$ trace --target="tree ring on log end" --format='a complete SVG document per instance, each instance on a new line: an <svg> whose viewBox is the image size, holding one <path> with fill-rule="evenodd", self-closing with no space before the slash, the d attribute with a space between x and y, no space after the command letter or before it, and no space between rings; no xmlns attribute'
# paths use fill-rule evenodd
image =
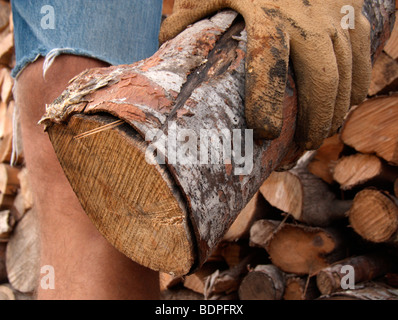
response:
<svg viewBox="0 0 398 320"><path fill-rule="evenodd" d="M393 200L386 194L374 189L364 189L355 196L353 204L349 212L349 221L355 232L365 239L372 242L379 243L388 241L394 234L398 228L398 209Z"/></svg>
<svg viewBox="0 0 398 320"><path fill-rule="evenodd" d="M129 125L123 124L115 129L102 131L94 135L79 139L73 138L78 135L113 122L118 119L108 115L83 115L79 114L71 117L67 124L55 124L48 129L48 133L65 172L86 213L100 232L111 244L128 257L151 269L181 275L186 274L190 271L195 260L194 246L185 205L173 180L162 166L147 163L145 157L146 143ZM94 196L97 201L91 201ZM86 201L81 199L91 199Z"/></svg>

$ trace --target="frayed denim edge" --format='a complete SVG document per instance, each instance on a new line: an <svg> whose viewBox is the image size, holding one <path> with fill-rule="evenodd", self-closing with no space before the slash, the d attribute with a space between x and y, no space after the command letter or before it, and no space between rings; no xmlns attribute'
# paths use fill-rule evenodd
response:
<svg viewBox="0 0 398 320"><path fill-rule="evenodd" d="M43 48L39 48L39 49L25 57L20 61L16 65L11 72L11 76L16 79L28 65L34 62L41 57L45 57L45 64L48 60L47 65L43 64L43 73L47 72L49 68L54 61L56 57L63 54L67 54L86 57L91 58L102 61L111 65L120 65L125 63L117 61L111 61L105 57L97 54L94 54L86 50L77 49L69 48L55 48L50 50Z"/></svg>

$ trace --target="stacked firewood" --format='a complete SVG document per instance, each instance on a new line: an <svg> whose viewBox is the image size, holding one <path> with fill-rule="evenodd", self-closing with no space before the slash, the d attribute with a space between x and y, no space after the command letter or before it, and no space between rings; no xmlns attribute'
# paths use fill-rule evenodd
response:
<svg viewBox="0 0 398 320"><path fill-rule="evenodd" d="M12 91L14 82L11 76L11 70L15 64L13 33L13 27L10 4L8 1L0 1L0 300L31 299L37 281L38 259L38 248L36 222L31 191L27 178L27 170L24 165L22 147L15 139L13 148L13 136L18 135L18 126L13 126L13 117L15 105ZM13 155L13 149L18 152Z"/></svg>
<svg viewBox="0 0 398 320"><path fill-rule="evenodd" d="M167 274L161 274L161 286L164 299L202 299L307 300L311 299L398 300L398 249L398 33L397 25L388 44L375 62L368 99L350 111L340 132L326 140L320 149L305 154L293 169L271 174L248 205L240 214L208 261L196 272L185 277L176 278Z"/></svg>

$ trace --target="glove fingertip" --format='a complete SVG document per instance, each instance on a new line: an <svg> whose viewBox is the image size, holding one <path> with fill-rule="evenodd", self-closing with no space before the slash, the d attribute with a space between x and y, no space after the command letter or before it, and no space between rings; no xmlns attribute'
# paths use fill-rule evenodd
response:
<svg viewBox="0 0 398 320"><path fill-rule="evenodd" d="M351 106L357 105L361 103L365 100L367 96L368 90L362 89L364 90L354 90L352 91L351 100Z"/></svg>

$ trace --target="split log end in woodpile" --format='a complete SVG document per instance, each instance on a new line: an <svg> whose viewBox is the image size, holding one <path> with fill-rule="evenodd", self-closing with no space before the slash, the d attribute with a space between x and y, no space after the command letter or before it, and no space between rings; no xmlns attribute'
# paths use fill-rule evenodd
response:
<svg viewBox="0 0 398 320"><path fill-rule="evenodd" d="M243 279L241 284L239 288L239 298L242 300L281 300L283 296L285 287L285 279L283 274L278 268L273 265L258 265L255 269L248 273L248 275Z"/></svg>
<svg viewBox="0 0 398 320"><path fill-rule="evenodd" d="M381 96L366 101L352 110L348 115L341 130L341 137L344 143L354 148L359 152L367 154L375 154L389 163L394 165L398 165L397 139L396 141L398 129L396 122L398 114L397 98L398 94L394 93L389 96Z"/></svg>
<svg viewBox="0 0 398 320"><path fill-rule="evenodd" d="M292 74L290 72L283 105L284 126L278 139L254 143L253 149L247 148L248 143L232 143L233 147L242 147L229 154L224 144L236 131L252 142L244 118L244 76L246 40L243 21L235 12L225 11L209 19L205 19L188 28L174 39L164 44L157 53L150 58L130 65L88 70L72 80L64 93L48 108L43 120L63 169L87 214L99 230L116 248L137 262L150 268L178 275L187 274L204 263L240 212L252 198L272 171L289 165L302 154L294 141L297 106L297 97ZM387 10L378 10L379 3L364 6L372 23L372 48L374 56L388 37L392 13ZM195 157L187 164L173 153L187 138L187 130L194 135L193 142L195 147L183 152ZM201 130L210 131L217 137L208 144L203 158L198 159L198 136L202 142ZM215 151L223 161L210 164Z"/></svg>
<svg viewBox="0 0 398 320"><path fill-rule="evenodd" d="M316 298L320 295L319 291L316 285L315 277L309 277L305 278L303 277L299 277L295 275L286 275L286 285L283 298L285 300L312 300Z"/></svg>
<svg viewBox="0 0 398 320"><path fill-rule="evenodd" d="M313 226L329 226L335 221L344 218L351 205L351 201L338 200L331 190L330 186L320 178L310 173L308 169L310 162L314 155L310 152L301 158L297 165L289 171L281 172L273 172L260 188L260 191L268 202L273 206L291 215L297 220Z"/></svg>
<svg viewBox="0 0 398 320"><path fill-rule="evenodd" d="M353 204L349 211L349 218L352 228L363 238L369 241L377 243L384 243L386 242L397 245L398 243L398 200L387 192L371 188L365 189L357 193L354 199Z"/></svg>
<svg viewBox="0 0 398 320"><path fill-rule="evenodd" d="M328 228L311 227L304 225L299 225L264 219L255 222L251 228L250 239L251 245L262 247L267 251L273 264L285 272L300 275L313 275L330 264L343 258L345 254L345 234L336 229Z"/></svg>
<svg viewBox="0 0 398 320"><path fill-rule="evenodd" d="M386 182L390 183L394 183L396 178L398 178L398 169L385 163L386 162L372 154L363 154L360 153L343 157L335 164L333 176L335 181L339 183L342 190L348 190L361 185L372 183L372 185L381 184Z"/></svg>

